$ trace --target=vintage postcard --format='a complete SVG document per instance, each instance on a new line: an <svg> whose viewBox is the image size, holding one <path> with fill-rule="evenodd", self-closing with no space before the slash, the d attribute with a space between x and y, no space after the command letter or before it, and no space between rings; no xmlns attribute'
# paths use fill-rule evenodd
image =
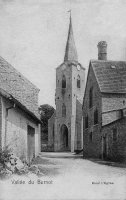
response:
<svg viewBox="0 0 126 200"><path fill-rule="evenodd" d="M0 0L0 200L92 200L122 200L126 199L126 0Z"/></svg>

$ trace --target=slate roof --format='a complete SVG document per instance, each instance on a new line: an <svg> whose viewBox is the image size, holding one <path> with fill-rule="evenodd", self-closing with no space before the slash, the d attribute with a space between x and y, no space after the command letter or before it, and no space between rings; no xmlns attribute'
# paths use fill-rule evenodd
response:
<svg viewBox="0 0 126 200"><path fill-rule="evenodd" d="M25 107L27 111L28 111L38 118L39 118L38 109L38 97L39 89L35 86L19 72L13 67L4 59L1 56L0 58L0 87L1 91L5 91L3 92L5 93L12 96L12 97L24 107ZM3 93L2 94L3 96Z"/></svg>
<svg viewBox="0 0 126 200"><path fill-rule="evenodd" d="M101 92L106 93L126 93L126 62L124 61L111 61L95 60L91 60L91 64L95 74L99 87Z"/></svg>
<svg viewBox="0 0 126 200"><path fill-rule="evenodd" d="M0 94L6 98L6 99L10 99L8 100L12 102L17 106L15 107L18 107L26 112L28 113L26 114L28 114L34 118L37 122L41 123L41 120L32 112L23 105L11 95L2 89L0 87Z"/></svg>

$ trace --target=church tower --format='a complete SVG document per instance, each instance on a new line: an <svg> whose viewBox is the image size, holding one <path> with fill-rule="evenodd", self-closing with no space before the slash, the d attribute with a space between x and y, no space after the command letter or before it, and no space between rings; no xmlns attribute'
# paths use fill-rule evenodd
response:
<svg viewBox="0 0 126 200"><path fill-rule="evenodd" d="M69 26L68 35L65 52L64 61L61 65L56 68L56 87L55 102L56 106L55 121L53 130L53 134L51 134L55 137L50 141L54 141L54 151L70 151L72 152L81 150L83 147L83 135L82 108L82 103L84 94L85 84L85 70L82 66L78 61L77 51L76 49L73 32L71 15L70 14L70 19ZM50 134L49 132L49 136L50 138Z"/></svg>

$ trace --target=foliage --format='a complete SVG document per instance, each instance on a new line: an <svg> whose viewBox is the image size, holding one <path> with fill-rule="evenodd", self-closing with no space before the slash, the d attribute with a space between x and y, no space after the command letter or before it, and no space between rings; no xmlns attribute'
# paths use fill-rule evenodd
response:
<svg viewBox="0 0 126 200"><path fill-rule="evenodd" d="M12 153L11 152L11 148L10 150L9 146L7 146L3 149L5 150L0 149L0 162L3 166L4 167L5 167L5 163L9 161L10 158Z"/></svg>
<svg viewBox="0 0 126 200"><path fill-rule="evenodd" d="M51 106L47 104L43 104L45 105L41 105L39 108L39 110L41 117L42 124L41 129L41 136L42 142L46 141L47 143L48 137L48 121L51 117L55 111L55 109Z"/></svg>
<svg viewBox="0 0 126 200"><path fill-rule="evenodd" d="M48 121L51 117L53 114L55 110L53 107L47 104L44 104L40 106L39 109L41 115L41 119L43 127L45 132L48 131Z"/></svg>

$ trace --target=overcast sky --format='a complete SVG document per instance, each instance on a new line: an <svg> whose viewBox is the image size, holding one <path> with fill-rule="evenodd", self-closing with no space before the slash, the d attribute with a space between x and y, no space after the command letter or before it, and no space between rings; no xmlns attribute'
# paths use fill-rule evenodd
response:
<svg viewBox="0 0 126 200"><path fill-rule="evenodd" d="M80 64L81 63L87 70L90 59L97 59L97 43L101 40L107 41L108 45L108 60L126 60L126 0L70 0L59 0L0 0L0 55L4 58L40 89L39 100L39 104L43 104L47 103L54 106L55 84L55 68L63 62L64 54L68 31L69 21L69 15L68 10L72 8L72 17L74 36Z"/></svg>

